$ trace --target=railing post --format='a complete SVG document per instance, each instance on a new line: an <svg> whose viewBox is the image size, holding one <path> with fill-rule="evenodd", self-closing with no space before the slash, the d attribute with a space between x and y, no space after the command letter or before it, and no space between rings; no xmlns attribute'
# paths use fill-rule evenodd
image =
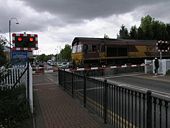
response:
<svg viewBox="0 0 170 128"><path fill-rule="evenodd" d="M86 85L86 75L84 73L84 79L83 77L84 81L84 97L83 95L84 101L84 107L86 107L86 88L87 90Z"/></svg>
<svg viewBox="0 0 170 128"><path fill-rule="evenodd" d="M74 97L74 74L75 73L71 72L71 76L72 78L71 82L72 88L72 97Z"/></svg>
<svg viewBox="0 0 170 128"><path fill-rule="evenodd" d="M147 91L146 96L147 94L147 128L152 128L152 100L151 91L149 91L151 90Z"/></svg>
<svg viewBox="0 0 170 128"><path fill-rule="evenodd" d="M106 125L107 121L107 115L108 101L108 86L106 78L104 81L104 97L103 98L104 102L103 100L104 105L104 109L103 110L104 112L103 111L104 114L104 122Z"/></svg>

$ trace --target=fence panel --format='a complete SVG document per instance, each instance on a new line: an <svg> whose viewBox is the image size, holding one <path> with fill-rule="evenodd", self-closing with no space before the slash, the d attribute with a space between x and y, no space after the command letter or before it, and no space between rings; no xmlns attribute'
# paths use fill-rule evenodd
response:
<svg viewBox="0 0 170 128"><path fill-rule="evenodd" d="M21 75L24 71L26 67L24 68L11 68L7 69L3 74L2 72L2 78L0 82L1 89L2 88L6 87L7 88L11 88L17 81ZM25 80L26 82L26 78L24 77L22 77L19 82L18 82L16 86L17 86L24 83Z"/></svg>
<svg viewBox="0 0 170 128"><path fill-rule="evenodd" d="M68 91L74 93L74 97L78 98L85 107L94 113L100 116L104 121L104 123L109 123L116 127L123 128L170 128L170 100L155 94L150 91L143 91L132 88L119 86L120 85L115 85L107 82L106 80L104 81L97 80L92 78L69 72L64 72L66 71L59 70L59 77L60 85L64 87ZM61 80L69 80L65 84Z"/></svg>

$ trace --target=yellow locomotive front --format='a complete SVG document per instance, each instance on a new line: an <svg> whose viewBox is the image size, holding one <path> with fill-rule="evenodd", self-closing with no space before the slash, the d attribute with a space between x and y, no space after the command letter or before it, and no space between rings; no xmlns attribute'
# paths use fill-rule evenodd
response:
<svg viewBox="0 0 170 128"><path fill-rule="evenodd" d="M74 64L78 66L81 66L83 63L84 58L83 49L83 45L81 44L76 45L78 44L74 44L72 47L72 54L71 55L73 63Z"/></svg>

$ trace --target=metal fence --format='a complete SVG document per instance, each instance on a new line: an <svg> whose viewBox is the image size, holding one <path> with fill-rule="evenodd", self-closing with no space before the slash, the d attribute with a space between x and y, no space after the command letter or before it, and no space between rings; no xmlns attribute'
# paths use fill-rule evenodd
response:
<svg viewBox="0 0 170 128"><path fill-rule="evenodd" d="M59 85L61 86L74 97L80 99L81 102L86 108L100 116L104 121L104 123L112 124L113 126L121 128L170 128L170 100L153 93L149 90L145 91L137 90L132 88L115 85L107 82L106 80L102 81L91 78L70 72L67 72L63 70L59 70Z"/></svg>

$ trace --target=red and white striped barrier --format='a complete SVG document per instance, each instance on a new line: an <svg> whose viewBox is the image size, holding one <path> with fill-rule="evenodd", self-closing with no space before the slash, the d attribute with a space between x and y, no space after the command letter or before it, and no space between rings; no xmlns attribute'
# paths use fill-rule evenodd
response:
<svg viewBox="0 0 170 128"><path fill-rule="evenodd" d="M128 68L132 67L130 68L137 67L142 67L146 66L150 66L153 64L146 64L142 63L144 64L132 65L127 65L113 66L108 66L96 67L86 68L82 68L68 69L63 69L66 71L78 71L91 70L95 70L108 69L113 69L124 68Z"/></svg>
<svg viewBox="0 0 170 128"><path fill-rule="evenodd" d="M71 71L87 71L102 70L106 70L115 69L126 68L141 67L148 66L152 66L152 62L151 64L146 64L132 65L127 65L113 66L106 66L98 67L84 68L77 68L71 69L73 68L66 69L62 69L60 70ZM48 69L44 69L44 72L39 72L39 70L36 70L36 73L42 73L57 72L58 70L58 68L50 68Z"/></svg>

